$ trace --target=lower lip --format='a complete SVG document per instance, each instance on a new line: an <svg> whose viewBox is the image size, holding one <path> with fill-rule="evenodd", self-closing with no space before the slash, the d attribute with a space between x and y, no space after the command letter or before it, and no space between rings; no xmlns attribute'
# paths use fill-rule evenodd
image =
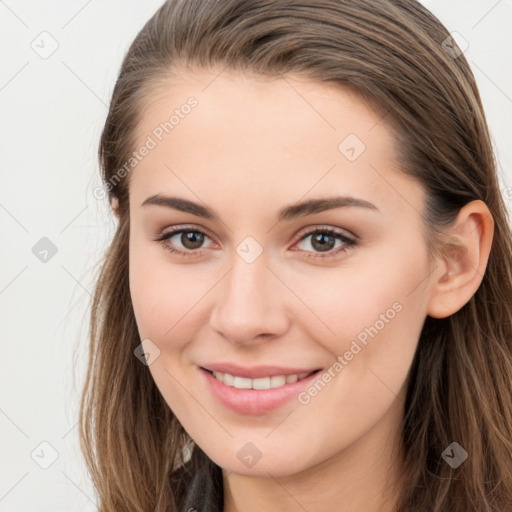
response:
<svg viewBox="0 0 512 512"><path fill-rule="evenodd" d="M226 385L204 369L200 368L200 370L206 380L207 384L215 397L225 406L241 414L260 415L275 409L281 406L292 398L296 396L317 377L319 371L315 372L301 380L278 387L265 390L241 389Z"/></svg>

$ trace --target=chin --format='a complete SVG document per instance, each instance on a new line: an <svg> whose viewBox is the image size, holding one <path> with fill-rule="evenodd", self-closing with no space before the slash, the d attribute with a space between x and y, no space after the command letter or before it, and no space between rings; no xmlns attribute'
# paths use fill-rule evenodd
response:
<svg viewBox="0 0 512 512"><path fill-rule="evenodd" d="M274 449L269 449L266 455L264 449L260 451L252 443L248 442L242 445L242 448L238 448L238 442L234 458L225 456L228 450L224 449L219 453L205 452L213 461L225 471L244 476L268 478L270 475L274 477L281 477L288 476L303 471L309 467L308 460L302 452L303 446L289 447L289 453L281 453ZM311 466L315 465L315 461L311 460Z"/></svg>

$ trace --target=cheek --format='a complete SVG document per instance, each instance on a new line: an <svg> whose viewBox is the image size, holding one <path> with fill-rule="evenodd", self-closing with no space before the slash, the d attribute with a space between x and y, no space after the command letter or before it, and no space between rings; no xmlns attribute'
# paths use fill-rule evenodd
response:
<svg viewBox="0 0 512 512"><path fill-rule="evenodd" d="M158 247L144 248L141 243L138 248L135 244L130 250L130 261L129 280L131 297L135 316L141 339L148 338L153 340L164 350L179 348L195 336L192 329L199 327L195 317L210 288L216 283L207 268L202 276L199 272L197 266L171 264L164 249Z"/></svg>
<svg viewBox="0 0 512 512"><path fill-rule="evenodd" d="M340 293L334 288L330 298L325 294L312 303L312 309L319 312L324 324L329 328L329 336L325 339L351 340L356 339L364 343L375 336L393 332L395 337L398 326L403 330L423 322L422 306L423 302L422 297L411 292L413 287L407 285L415 281L405 273L397 276L400 280L390 279L390 275L384 277L380 283L362 278L351 280L354 284L349 293Z"/></svg>
<svg viewBox="0 0 512 512"><path fill-rule="evenodd" d="M404 250L387 247L378 253L374 251L368 261L358 261L350 268L344 268L327 280L315 280L315 287L311 288L312 280L297 277L295 290L300 297L307 297L307 308L316 315L307 314L310 321L306 323L305 316L301 324L306 327L310 338L320 344L335 358L342 356L354 379L364 379L370 368L378 369L399 387L399 380L406 375L413 357L426 315L426 295L425 279L428 275L428 263L426 255L419 250L412 256L404 243Z"/></svg>
<svg viewBox="0 0 512 512"><path fill-rule="evenodd" d="M135 248L130 259L130 290L137 327L141 340L148 339L159 349L158 355L148 367L154 381L168 405L181 421L186 420L190 405L190 395L186 390L193 389L193 384L187 380L190 376L183 373L185 351L191 339L197 338L197 329L200 324L197 318L197 310L194 306L199 306L201 297L205 295L209 287L204 280L197 280L197 273L184 271L183 267L163 262L159 256L144 254Z"/></svg>

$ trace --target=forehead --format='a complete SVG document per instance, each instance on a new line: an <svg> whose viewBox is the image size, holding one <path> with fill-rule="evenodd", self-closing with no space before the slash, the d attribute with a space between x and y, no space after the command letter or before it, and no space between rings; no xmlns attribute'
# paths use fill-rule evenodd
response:
<svg viewBox="0 0 512 512"><path fill-rule="evenodd" d="M223 70L217 72L197 70L177 73L168 79L148 86L145 92L140 119L137 129L138 143L156 127L170 118L174 111L179 117L178 124L191 124L180 122L187 117L208 128L214 123L215 129L208 139L214 140L216 134L228 134L239 139L245 135L257 133L262 144L266 136L272 140L271 132L279 131L281 140L315 139L313 132L323 136L328 144L342 135L347 130L352 130L364 139L382 120L380 115L373 112L355 92L338 84L317 81L298 75L282 75L278 77L265 77ZM193 97L197 105L189 110L186 105ZM380 137L388 130L381 124ZM182 129L174 131L173 136L177 135Z"/></svg>
<svg viewBox="0 0 512 512"><path fill-rule="evenodd" d="M137 165L130 178L130 193L142 201L148 194L165 192L164 187L179 187L194 192L222 191L226 200L245 191L253 196L286 187L282 192L289 200L297 200L309 192L326 192L337 186L339 192L358 194L365 192L389 197L390 184L383 180L383 174L393 173L393 180L408 180L406 176L396 169L393 132L382 122L381 117L351 91L336 85L319 82L295 75L286 75L272 79L224 71L218 72L196 71L180 74L149 89L137 130L137 149L150 139L153 147Z"/></svg>

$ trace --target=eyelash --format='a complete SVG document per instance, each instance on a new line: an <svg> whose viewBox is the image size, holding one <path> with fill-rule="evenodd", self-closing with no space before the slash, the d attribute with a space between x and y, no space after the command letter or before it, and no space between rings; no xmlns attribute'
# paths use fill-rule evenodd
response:
<svg viewBox="0 0 512 512"><path fill-rule="evenodd" d="M331 258L342 252L345 253L352 248L357 245L356 240L350 239L341 233L331 228L318 227L314 229L302 234L301 238L296 242L298 243L310 236L319 233L331 235L340 240L344 243L344 246L329 250L325 253L316 253L313 251L305 251L308 253L306 258ZM201 249L191 250L179 250L165 242L177 233L188 232L199 233L209 238L210 238L207 234L200 230L189 227L180 226L171 231L159 235L155 240L156 241L160 242L164 249L172 253L185 257L196 254L201 251Z"/></svg>

